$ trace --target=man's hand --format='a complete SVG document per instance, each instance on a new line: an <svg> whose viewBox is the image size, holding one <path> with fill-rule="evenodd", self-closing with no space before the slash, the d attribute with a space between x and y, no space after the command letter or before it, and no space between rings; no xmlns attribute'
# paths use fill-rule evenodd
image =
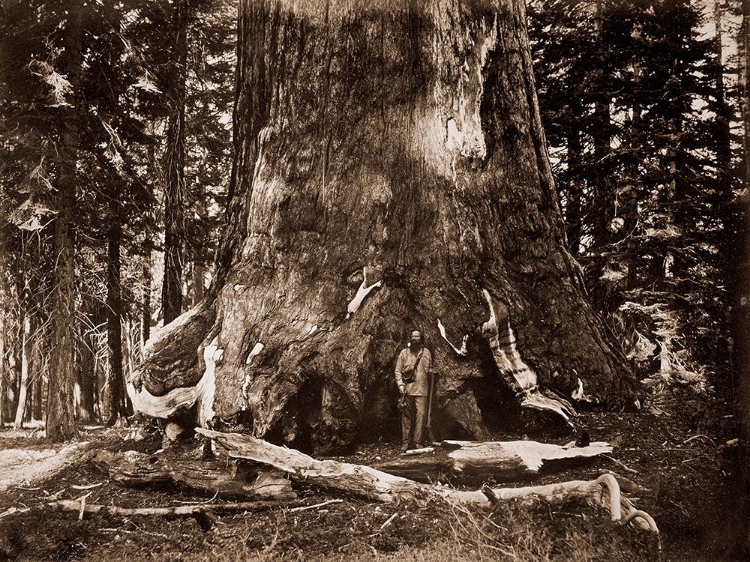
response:
<svg viewBox="0 0 750 562"><path fill-rule="evenodd" d="M404 410L406 407L406 400L405 396L402 392L398 401L398 406L399 410Z"/></svg>
<svg viewBox="0 0 750 562"><path fill-rule="evenodd" d="M405 393L405 386L406 385L403 384L399 385L399 391L401 395L404 395Z"/></svg>

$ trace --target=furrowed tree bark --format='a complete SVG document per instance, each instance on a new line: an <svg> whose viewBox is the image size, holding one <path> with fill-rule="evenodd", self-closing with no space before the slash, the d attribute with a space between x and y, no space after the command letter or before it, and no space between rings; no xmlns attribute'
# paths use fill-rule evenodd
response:
<svg viewBox="0 0 750 562"><path fill-rule="evenodd" d="M107 233L108 260L107 265L107 337L109 368L109 398L110 396L108 427L116 424L118 420L126 418L127 412L125 398L122 345L122 317L121 280L121 265L120 252L122 233L119 189L115 196L110 203L110 217L111 223Z"/></svg>
<svg viewBox="0 0 750 562"><path fill-rule="evenodd" d="M6 330L10 329L11 323L9 311L11 310L11 301L8 288L6 271L9 265L5 259L0 265L0 427L4 427L5 419L5 412L7 393L7 381L6 379L8 371L6 367L9 363L6 357L6 353L9 347L6 343ZM0 251L6 256L7 248L6 237L4 233L0 238Z"/></svg>
<svg viewBox="0 0 750 562"><path fill-rule="evenodd" d="M6 318L6 298L4 284L4 280L0 279L0 427L4 427L5 419L6 383L6 351L5 340Z"/></svg>
<svg viewBox="0 0 750 562"><path fill-rule="evenodd" d="M735 377L736 405L739 416L739 432L745 444L741 449L741 461L745 499L745 551L750 553L750 445L750 367L750 129L750 0L742 0L743 19L739 39L741 58L740 66L742 71L740 83L742 100L743 138L744 158L742 171L745 194L741 197L738 213L740 217L737 242L736 279L733 318L733 366Z"/></svg>
<svg viewBox="0 0 750 562"><path fill-rule="evenodd" d="M46 435L54 442L71 439L78 433L74 417L73 390L75 382L75 266L74 262L75 242L73 230L77 175L76 170L79 130L79 118L77 114L77 99L72 99L72 105L60 107L61 131L59 149L58 173L55 181L57 214L54 221L54 253L56 261L51 300L51 344L50 361L51 369L48 390L46 421ZM80 90L82 29L81 24L81 4L70 1L64 39L63 69L75 98Z"/></svg>
<svg viewBox="0 0 750 562"><path fill-rule="evenodd" d="M174 5L174 60L169 82L170 111L165 158L164 221L164 273L162 289L162 310L164 324L168 324L181 314L183 301L182 282L184 256L185 212L185 115L189 19L192 13L189 0L178 0Z"/></svg>
<svg viewBox="0 0 750 562"><path fill-rule="evenodd" d="M396 357L413 328L423 329L439 372L434 419L469 436L484 437L485 430L472 388L481 378L497 377L504 369L480 329L489 314L484 292L507 307L518 352L540 383L569 396L581 378L587 393L615 407L629 403L637 386L625 358L585 299L580 270L565 247L564 232L540 122L521 0L408 2L244 1L240 6L234 166L228 224L219 252L216 279L202 304L156 338L132 384L135 391L161 397L206 380L202 347L216 345L212 408L204 411L226 417L241 413L256 436L269 436L322 451L351 444L360 429L395 415L396 391L392 373Z"/></svg>

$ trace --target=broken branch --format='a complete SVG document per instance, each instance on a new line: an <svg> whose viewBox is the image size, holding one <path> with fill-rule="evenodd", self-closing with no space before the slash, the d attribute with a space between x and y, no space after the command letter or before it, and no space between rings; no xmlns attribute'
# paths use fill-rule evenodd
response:
<svg viewBox="0 0 750 562"><path fill-rule="evenodd" d="M312 505L296 507L289 510L289 512L297 512L309 510L318 508L333 504L342 503L344 499L332 499Z"/></svg>
<svg viewBox="0 0 750 562"><path fill-rule="evenodd" d="M139 516L167 516L192 517L201 513L228 513L257 512L296 504L299 502L272 502L246 502L215 504L202 504L182 506L147 508L125 508L111 505L93 504L85 504L83 512L92 515L108 515L128 517ZM66 511L80 512L82 503L78 500L58 500L53 502L49 502L44 505ZM17 510L21 512L25 510Z"/></svg>
<svg viewBox="0 0 750 562"><path fill-rule="evenodd" d="M363 465L358 465L330 460L320 461L295 450L277 446L251 436L233 433L222 433L198 428L197 432L216 441L229 450L230 457L247 459L274 467L287 473L293 480L386 503L402 500L422 502L430 498L441 498L453 504L467 504L490 505L490 496L496 497L498 502L516 499L532 500L538 498L553 502L560 502L575 497L581 498L594 505L609 508L613 521L621 521L623 512L628 516L636 510L629 501L621 497L618 482L611 474L605 474L593 481L575 481L520 488L501 488L491 489L491 495L486 490L466 491L420 483ZM659 532L646 518L634 515L646 527ZM566 452L556 451L552 449L554 458L565 458Z"/></svg>

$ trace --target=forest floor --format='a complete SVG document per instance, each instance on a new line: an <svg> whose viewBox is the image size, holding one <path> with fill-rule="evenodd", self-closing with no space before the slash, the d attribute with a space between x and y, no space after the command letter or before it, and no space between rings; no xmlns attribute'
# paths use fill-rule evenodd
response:
<svg viewBox="0 0 750 562"><path fill-rule="evenodd" d="M185 560L228 561L251 560L520 560L598 560L615 561L656 560L693 561L741 560L743 504L732 410L722 399L676 391L633 413L593 412L581 414L593 440L614 443L613 455L541 472L531 484L595 478L601 470L611 470L645 488L633 502L654 517L661 531L659 540L649 532L611 523L607 512L573 501L563 505L506 503L490 508L460 508L442 503L381 505L350 497L336 497L309 487L297 490L300 499L293 505L281 502L258 512L216 516L214 527L204 532L196 519L155 516L103 516L66 512L47 506L51 500L77 499L88 493L87 503L128 507L167 507L208 501L181 491L127 490L96 469L86 453L97 449L155 451L161 447L161 439L136 428L110 429L91 427L83 431L77 450L53 445L29 431L0 430L0 560L144 560L167 561ZM362 443L351 456L334 458L363 465L398 456L398 443ZM303 510L295 509L301 505L312 506L333 499L344 501ZM196 454L199 442L185 443L185 454ZM503 439L519 439L518 435L497 435ZM548 439L562 444L570 438ZM49 469L63 469L52 477Z"/></svg>

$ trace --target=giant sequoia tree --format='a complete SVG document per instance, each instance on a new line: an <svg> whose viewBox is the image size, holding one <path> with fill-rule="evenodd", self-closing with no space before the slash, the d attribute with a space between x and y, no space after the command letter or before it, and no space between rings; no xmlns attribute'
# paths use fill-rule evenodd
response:
<svg viewBox="0 0 750 562"><path fill-rule="evenodd" d="M218 256L216 280L201 304L162 330L148 348L141 371L129 382L135 406L154 415L175 416L180 407L198 403L198 423L243 412L256 436L275 434L296 445L310 439L320 449L350 443L361 428L396 407L392 371L399 350L414 327L425 330L439 374L437 400L443 422L456 422L474 436L482 436L481 413L473 389L488 382L500 388L509 366L519 364L498 351L486 327L498 324L506 352L515 350L538 375L541 384L568 396L582 384L586 394L620 407L633 397L636 384L622 354L586 301L578 266L565 249L564 234L540 122L525 26L524 0L243 0L240 7L234 167L229 221ZM502 326L508 314L518 347L504 343ZM503 408L502 397L484 407Z"/></svg>

